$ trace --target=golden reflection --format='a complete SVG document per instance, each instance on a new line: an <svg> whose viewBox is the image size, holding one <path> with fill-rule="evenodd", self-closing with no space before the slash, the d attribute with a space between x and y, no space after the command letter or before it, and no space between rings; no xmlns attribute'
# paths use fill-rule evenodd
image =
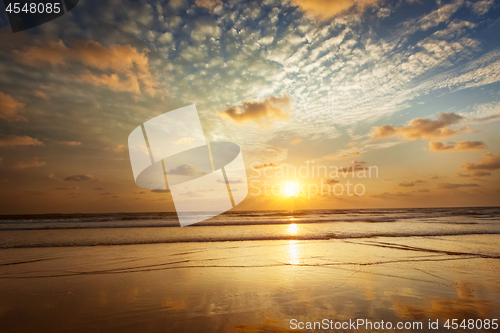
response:
<svg viewBox="0 0 500 333"><path fill-rule="evenodd" d="M288 227L287 231L288 235L297 235L299 230L299 228L296 224L292 223L293 224L288 225Z"/></svg>
<svg viewBox="0 0 500 333"><path fill-rule="evenodd" d="M290 329L286 327L283 327L283 323L277 319L271 318L265 318L261 323L255 324L243 324L237 325L233 327L228 327L225 332L236 333L243 333L264 332L273 332L277 333L284 332L295 332L295 330Z"/></svg>
<svg viewBox="0 0 500 333"><path fill-rule="evenodd" d="M433 319L438 319L443 322L450 318L455 318L460 320L467 319L489 318L495 307L493 303L489 301L476 298L473 293L470 287L467 283L461 282L456 284L457 295L460 297L451 299L444 299L441 301L431 301L429 306L420 307L399 302L395 302L395 306L396 314L401 318L409 318L412 320L420 320L425 317Z"/></svg>
<svg viewBox="0 0 500 333"><path fill-rule="evenodd" d="M289 253L288 263L291 265L298 265L301 263L299 257L300 253L299 248L298 241L294 240L290 240L289 243L288 251Z"/></svg>

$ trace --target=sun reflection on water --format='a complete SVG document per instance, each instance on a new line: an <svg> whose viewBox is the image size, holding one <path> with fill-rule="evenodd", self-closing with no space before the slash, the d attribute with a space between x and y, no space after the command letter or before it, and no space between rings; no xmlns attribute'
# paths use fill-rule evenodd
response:
<svg viewBox="0 0 500 333"><path fill-rule="evenodd" d="M299 230L299 228L295 223L291 223L293 224L288 225L288 227L287 231L288 235L297 235Z"/></svg>
<svg viewBox="0 0 500 333"><path fill-rule="evenodd" d="M290 240L289 243L288 250L289 254L288 263L291 265L298 265L301 263L300 260L300 254L298 242L300 242L295 240Z"/></svg>

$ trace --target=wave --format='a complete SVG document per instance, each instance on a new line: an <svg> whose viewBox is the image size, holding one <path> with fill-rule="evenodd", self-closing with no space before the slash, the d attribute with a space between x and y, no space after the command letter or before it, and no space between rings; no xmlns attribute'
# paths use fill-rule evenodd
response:
<svg viewBox="0 0 500 333"><path fill-rule="evenodd" d="M23 248L69 247L115 246L132 245L169 244L184 243L200 243L223 242L260 241L326 241L336 239L340 240L357 239L368 239L382 237L394 238L395 237L401 238L412 237L428 237L451 236L476 235L500 235L500 231L441 231L432 232L429 231L425 232L386 232L359 234L340 233L330 233L323 235L310 235L298 236L270 235L264 236L238 235L238 237L230 236L226 237L182 238L148 239L149 240L140 239L118 240L114 239L100 240L84 240L74 241L70 240L54 242L37 242L14 244L6 244L0 245L0 249Z"/></svg>
<svg viewBox="0 0 500 333"><path fill-rule="evenodd" d="M239 219L235 218L231 219L212 219L192 225L190 228L197 227L249 226L284 225L293 223L308 224L321 224L356 223L389 223L402 222L409 219L415 219L420 223L462 225L469 225L480 224L479 222L467 221L428 221L419 217L402 217L394 218L390 217L354 218L345 218L334 220L327 218L330 216L319 215L318 218L299 218L300 216L293 215L286 219ZM179 228L180 226L177 220L151 219L147 220L137 219L131 220L107 220L77 221L73 222L63 221L56 222L50 221L34 222L12 222L0 223L0 231L19 230L48 230L93 229L117 229L140 228Z"/></svg>

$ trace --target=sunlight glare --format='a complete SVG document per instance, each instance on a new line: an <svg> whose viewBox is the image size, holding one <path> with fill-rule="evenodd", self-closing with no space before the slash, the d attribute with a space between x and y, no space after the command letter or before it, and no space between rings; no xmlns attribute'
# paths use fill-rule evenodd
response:
<svg viewBox="0 0 500 333"><path fill-rule="evenodd" d="M299 191L298 184L295 182L289 182L285 184L284 189L284 193L286 197L297 196Z"/></svg>
<svg viewBox="0 0 500 333"><path fill-rule="evenodd" d="M295 223L293 223L288 226L287 234L288 233L290 235L297 235L299 228Z"/></svg>

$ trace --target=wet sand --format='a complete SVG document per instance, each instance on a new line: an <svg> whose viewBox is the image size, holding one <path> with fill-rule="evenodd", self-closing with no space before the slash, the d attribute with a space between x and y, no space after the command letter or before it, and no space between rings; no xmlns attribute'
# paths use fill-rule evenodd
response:
<svg viewBox="0 0 500 333"><path fill-rule="evenodd" d="M423 322L423 329L399 330L403 332L452 332L441 326L449 319L500 319L500 260L499 235L465 235L430 237L378 237L363 239L245 241L78 247L14 248L1 250L0 269L0 332L296 332L289 323L293 318L300 322L319 322L326 318L335 322L362 319L378 322ZM429 320L439 322L440 328L434 331L427 328ZM357 330L349 329L331 331L358 332L374 331L361 327ZM379 333L399 331L378 329ZM492 331L475 329L468 332Z"/></svg>

